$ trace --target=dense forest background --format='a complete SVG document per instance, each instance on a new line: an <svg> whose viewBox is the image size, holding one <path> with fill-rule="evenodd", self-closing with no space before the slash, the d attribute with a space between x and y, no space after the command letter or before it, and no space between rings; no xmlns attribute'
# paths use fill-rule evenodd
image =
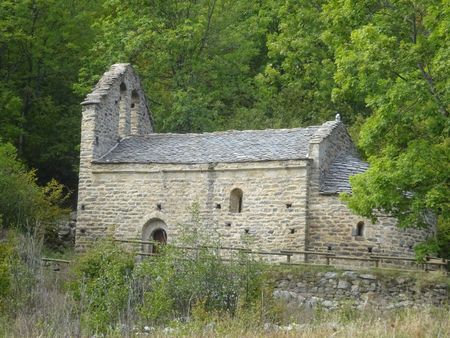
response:
<svg viewBox="0 0 450 338"><path fill-rule="evenodd" d="M400 218L400 226L416 226L430 224L430 210L438 221L439 235L431 245L438 251L449 250L450 236L450 153L449 123L450 97L450 1L446 0L180 0L17 0L0 0L0 135L3 159L18 158L30 168L36 168L38 183L44 184L55 178L76 194L81 111L79 103L110 65L119 62L130 62L142 77L158 132L199 132L229 129L257 129L307 126L332 119L338 111L348 127L363 156L372 166L367 173L352 179L354 195L345 197L352 208L362 215L374 218L378 209ZM2 169L0 181L4 201L9 186L3 178L10 169Z"/></svg>

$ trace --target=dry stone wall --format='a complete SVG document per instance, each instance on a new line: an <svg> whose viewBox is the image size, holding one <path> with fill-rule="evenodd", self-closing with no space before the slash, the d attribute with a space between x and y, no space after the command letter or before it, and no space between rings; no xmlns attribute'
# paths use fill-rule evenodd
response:
<svg viewBox="0 0 450 338"><path fill-rule="evenodd" d="M295 274L285 273L275 279L275 288L273 294L276 298L283 299L294 306L315 307L319 306L325 309L331 310L343 307L352 307L361 310L368 308L378 308L384 310L400 308L420 307L426 305L445 306L449 304L449 289L448 278L441 276L435 280L427 281L430 276L424 275L412 275L399 273L395 275L388 273L375 273L347 270L349 271L307 271Z"/></svg>

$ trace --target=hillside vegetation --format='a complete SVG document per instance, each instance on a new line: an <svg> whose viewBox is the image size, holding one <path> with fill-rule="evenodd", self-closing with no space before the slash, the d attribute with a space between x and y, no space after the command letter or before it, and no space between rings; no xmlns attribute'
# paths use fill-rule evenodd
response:
<svg viewBox="0 0 450 338"><path fill-rule="evenodd" d="M70 266L53 264L49 266L41 265L42 243L34 236L26 236L9 232L8 239L0 243L0 337L139 337L143 336L162 337L168 336L213 337L253 337L257 336L284 337L321 337L326 336L349 337L448 337L450 333L450 313L448 307L416 306L412 308L383 311L368 306L361 310L343 304L333 311L320 307L293 307L278 298L274 298L271 274L275 273L274 267L262 264L248 256L236 254L231 261L225 262L218 257L214 249L205 249L189 254L173 247L160 248L161 255L136 261L134 256L109 240L105 240L86 253L72 257Z"/></svg>

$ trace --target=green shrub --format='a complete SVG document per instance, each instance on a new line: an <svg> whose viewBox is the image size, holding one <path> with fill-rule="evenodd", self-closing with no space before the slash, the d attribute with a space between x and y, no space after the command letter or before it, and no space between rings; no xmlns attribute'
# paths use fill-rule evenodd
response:
<svg viewBox="0 0 450 338"><path fill-rule="evenodd" d="M63 186L54 180L50 181L46 186L42 187L37 184L37 178L34 170L28 170L24 164L18 159L16 150L13 145L6 143L1 143L0 139L0 213L1 219L0 223L5 227L16 227L22 230L30 231L30 226L40 223L47 226L39 229L42 230L41 236L47 230L48 234L54 230L50 225L65 212L61 206L68 196L65 194Z"/></svg>
<svg viewBox="0 0 450 338"><path fill-rule="evenodd" d="M111 326L117 322L121 314L126 310L127 302L130 293L132 273L134 268L134 260L133 256L122 249L109 240L105 240L100 242L96 243L95 247L79 257L72 269L73 279L69 284L69 288L80 303L80 307L82 324L94 332L104 332Z"/></svg>
<svg viewBox="0 0 450 338"><path fill-rule="evenodd" d="M156 324L175 318L183 317L188 318L192 315L192 309L200 305L205 312L225 312L233 315L239 306L251 306L260 295L262 284L262 265L245 255L236 255L229 261L225 261L218 256L217 251L213 248L202 248L196 251L187 251L166 245L160 256L145 260L136 268L135 275L137 279L145 280L146 286L143 293L143 302L140 308L140 314L145 320L149 320Z"/></svg>

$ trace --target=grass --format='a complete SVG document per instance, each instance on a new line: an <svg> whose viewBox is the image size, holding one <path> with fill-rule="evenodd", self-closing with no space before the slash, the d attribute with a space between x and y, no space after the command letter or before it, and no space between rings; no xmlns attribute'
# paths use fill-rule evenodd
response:
<svg viewBox="0 0 450 338"><path fill-rule="evenodd" d="M110 323L104 334L99 334L83 325L83 318L86 314L86 306L92 300L85 298L75 299L66 287L73 276L64 270L56 271L51 266L45 267L39 264L40 255L50 255L40 250L40 243L28 238L20 238L18 248L24 267L11 270L18 282L11 299L13 307L0 314L0 337L147 337L305 337L450 337L450 311L448 307L427 307L385 311L366 308L360 311L348 306L342 306L338 310L328 311L320 307L311 308L299 307L271 297L270 286L260 292L265 294L252 304L243 304L237 307L236 313L212 311L206 311L201 303L193 306L191 315L187 318L166 321L162 324L153 324L139 317L133 309L125 308L114 318L110 318ZM359 273L374 273L380 278L412 277L417 279L419 283L435 283L448 282L449 278L438 274L377 270L371 269ZM268 280L285 275L294 278L302 274L334 271L340 274L345 270L327 268L320 266L277 266L270 269ZM51 256L76 260L77 256L70 252ZM26 278L31 280L26 283L22 283ZM23 274L27 270L32 274Z"/></svg>
<svg viewBox="0 0 450 338"><path fill-rule="evenodd" d="M202 326L193 324L189 325L174 326L173 336L202 337L300 337L310 338L318 337L372 337L376 338L383 337L450 337L450 314L448 309L425 308L418 310L405 310L400 312L387 314L375 313L363 313L355 318L348 318L340 312L317 315L305 323L276 326L270 325L256 325L246 322L241 319L225 319L214 321ZM151 335L157 337L167 336L165 330L158 330Z"/></svg>
<svg viewBox="0 0 450 338"><path fill-rule="evenodd" d="M392 337L450 337L450 313L448 308L425 307L421 309L407 309L400 311L387 313L373 312L358 312L349 317L347 313L337 311L324 313L317 311L313 313L305 314L303 321L278 325L260 322L254 313L242 313L234 317L218 314L209 314L205 317L199 319L194 318L189 323L173 321L166 326L157 328L141 326L131 327L120 325L110 329L105 336L110 337L140 337L144 336L159 337L171 336L176 337L303 337L307 338L332 337L365 337L369 338ZM92 335L80 331L77 321L65 316L71 310L70 301L66 300L62 302L60 298L56 302L52 294L47 294L49 301L42 304L43 310L37 313L22 314L11 322L0 322L0 337L62 337L73 336L88 337ZM45 312L49 307L53 308L52 313Z"/></svg>

